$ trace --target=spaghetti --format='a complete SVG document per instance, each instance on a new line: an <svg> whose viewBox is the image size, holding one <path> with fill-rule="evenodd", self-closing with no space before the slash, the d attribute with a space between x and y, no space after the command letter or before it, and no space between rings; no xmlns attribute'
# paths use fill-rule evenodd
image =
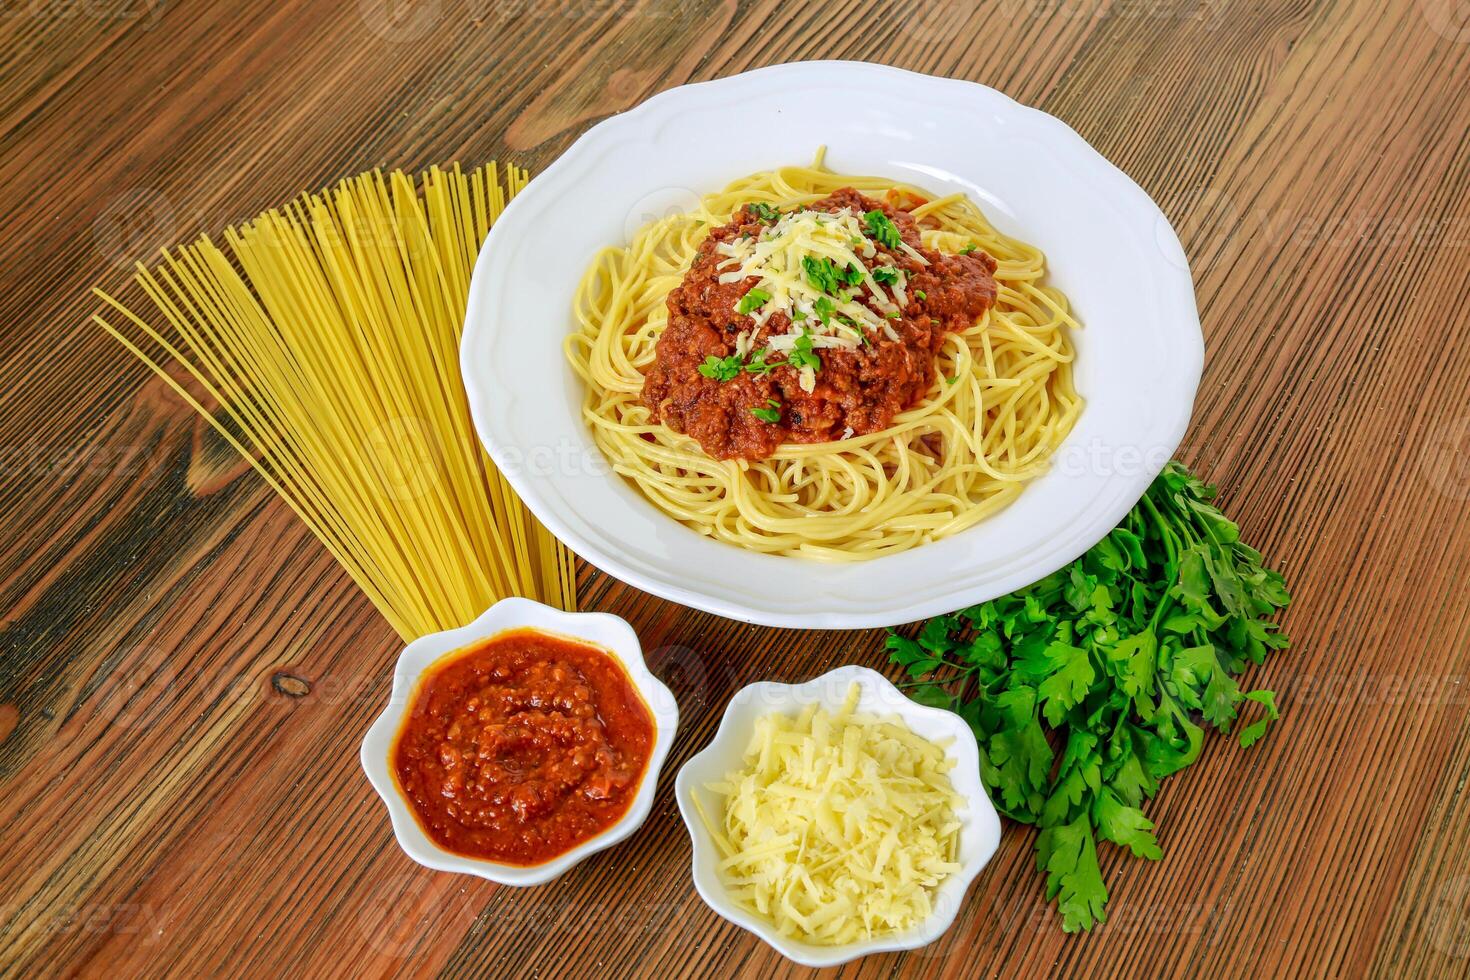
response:
<svg viewBox="0 0 1470 980"><path fill-rule="evenodd" d="M577 329L566 342L567 355L586 386L583 414L614 470L637 486L655 506L700 533L756 551L834 561L858 560L892 554L958 533L1006 506L1039 473L1075 423L1083 405L1071 382L1074 352L1068 331L1077 327L1064 294L1044 284L1045 258L1038 249L996 231L972 202L959 194L933 199L919 189L879 178L842 176L824 169L820 153L813 165L756 173L703 198L697 210L656 220L641 229L628 246L605 248L590 265L574 298ZM684 280L709 233L751 204L787 216L847 188L906 211L918 224L923 248L955 257L978 248L995 260L995 302L975 323L945 335L935 358L937 371L923 396L881 429L822 442L786 441L761 458L711 458L696 440L659 422L641 396L670 314L665 301Z"/></svg>
<svg viewBox="0 0 1470 980"><path fill-rule="evenodd" d="M233 259L206 237L173 251L152 271L139 264L134 278L152 306L148 319L99 290L115 318L93 317L206 419L289 504L405 639L465 624L498 598L523 594L565 608L575 608L574 557L536 522L481 448L472 428L458 364L458 352L471 269L490 226L529 175L510 165L501 179L494 163L473 171L430 169L415 182L400 172L362 174L225 232ZM169 371L168 362L177 363L217 408L212 410Z"/></svg>

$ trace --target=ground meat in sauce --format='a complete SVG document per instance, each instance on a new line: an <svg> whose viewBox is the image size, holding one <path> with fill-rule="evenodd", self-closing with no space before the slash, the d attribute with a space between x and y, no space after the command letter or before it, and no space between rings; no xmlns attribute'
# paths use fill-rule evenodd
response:
<svg viewBox="0 0 1470 980"><path fill-rule="evenodd" d="M755 277L721 285L715 244L745 235L758 235L765 226L750 208L741 209L730 223L712 230L682 281L667 297L668 324L656 344L656 360L646 373L641 397L655 419L696 439L707 454L716 459L759 459L770 455L784 442L816 443L887 428L894 415L914 405L932 385L935 359L947 332L970 328L996 300L995 261L979 250L968 255L945 255L921 247L917 224L910 213L867 198L850 187L810 205L810 209L835 212L848 207L859 213L881 208L897 226L903 240L930 261L925 267L904 251L891 251L874 241L878 253L867 264L897 266L907 274L910 300L899 319L891 320L899 339L894 342L880 332L871 334L872 345L852 351L824 349L813 393L801 390L797 371L786 366L764 375L745 374L724 383L701 375L697 369L708 356L725 357L734 353L737 335L753 326L753 318L733 311L740 298L759 281ZM755 335L754 349L759 350L766 337L790 332L791 321L778 312ZM766 422L751 414L752 408L765 408L773 398L781 403L779 423Z"/></svg>
<svg viewBox="0 0 1470 980"><path fill-rule="evenodd" d="M411 710L392 752L395 776L429 837L453 852L521 866L542 863L605 830L623 816L635 796L654 744L653 717L621 665L607 651L530 628L504 632L428 671L415 692Z"/></svg>

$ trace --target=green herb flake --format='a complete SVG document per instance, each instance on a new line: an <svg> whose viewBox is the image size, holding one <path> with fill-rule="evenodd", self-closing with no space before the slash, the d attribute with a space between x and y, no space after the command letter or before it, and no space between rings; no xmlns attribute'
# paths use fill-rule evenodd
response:
<svg viewBox="0 0 1470 980"><path fill-rule="evenodd" d="M752 202L747 204L747 208L761 221L767 223L772 223L778 221L781 216L781 212L773 206L763 202Z"/></svg>
<svg viewBox="0 0 1470 980"><path fill-rule="evenodd" d="M739 375L743 369L739 356L732 355L722 358L709 354L703 364L699 365L697 369L701 375L722 382L730 381Z"/></svg>
<svg viewBox="0 0 1470 980"><path fill-rule="evenodd" d="M742 314L750 314L759 308L771 299L771 293L757 287L751 289L743 295L736 307L736 312Z"/></svg>
<svg viewBox="0 0 1470 980"><path fill-rule="evenodd" d="M914 293L915 298L921 302L927 300L927 293L923 290L915 290Z"/></svg>
<svg viewBox="0 0 1470 980"><path fill-rule="evenodd" d="M836 293L839 287L839 273L835 265L830 258L806 255L802 257L803 270L809 283L815 288L824 293Z"/></svg>
<svg viewBox="0 0 1470 980"><path fill-rule="evenodd" d="M977 250L977 246L971 242L962 248L959 253L961 255L967 255L972 253Z"/></svg>
<svg viewBox="0 0 1470 980"><path fill-rule="evenodd" d="M890 266L875 267L872 271L872 276L877 283L885 285L896 283L900 277L900 273L897 268Z"/></svg>
<svg viewBox="0 0 1470 980"><path fill-rule="evenodd" d="M782 362L768 363L767 358L770 350L762 349L753 356L743 367L746 372L754 374L766 374L780 366Z"/></svg>
<svg viewBox="0 0 1470 980"><path fill-rule="evenodd" d="M781 416L781 404L777 399L767 399L767 407L751 408L750 413L760 420L772 424L779 423Z"/></svg>
<svg viewBox="0 0 1470 980"><path fill-rule="evenodd" d="M864 214L864 219L867 229L868 235L880 244L892 250L898 249L901 242L901 236L897 227L882 210L874 209Z"/></svg>
<svg viewBox="0 0 1470 980"><path fill-rule="evenodd" d="M798 369L811 368L815 371L821 370L820 357L815 353L813 339L804 329L801 334L795 341L793 350L788 354L787 363Z"/></svg>
<svg viewBox="0 0 1470 980"><path fill-rule="evenodd" d="M1019 822L1038 826L1036 861L1068 933L1105 921L1108 895L1096 849L1104 841L1150 861L1162 856L1152 823L1142 810L1164 779L1192 764L1201 753L1206 725L1229 732L1243 710L1254 718L1236 732L1242 747L1258 741L1279 715L1273 691L1241 691L1238 675L1289 644L1268 619L1291 601L1282 579L1239 539L1239 529L1212 504L1214 492L1175 461L1165 468L1124 522L1074 563L1015 593L927 622L915 639L892 633L886 641L891 661L908 672L910 694L920 702L954 711L968 723L979 741L981 777L1001 812Z"/></svg>
<svg viewBox="0 0 1470 980"><path fill-rule="evenodd" d="M835 305L830 298L824 296L818 298L813 305L813 312L823 326L829 326L832 318L835 311Z"/></svg>

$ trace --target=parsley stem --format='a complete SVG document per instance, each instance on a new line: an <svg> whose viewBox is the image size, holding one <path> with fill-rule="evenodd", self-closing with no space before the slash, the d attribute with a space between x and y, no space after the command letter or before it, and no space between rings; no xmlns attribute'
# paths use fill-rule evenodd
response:
<svg viewBox="0 0 1470 980"><path fill-rule="evenodd" d="M967 665L953 662L945 659L941 656L932 657L940 664L950 667L968 674L978 669L977 665Z"/></svg>
<svg viewBox="0 0 1470 980"><path fill-rule="evenodd" d="M944 679L940 679L930 676L925 679L917 679L895 685L900 688L930 684L942 686L947 686L968 677L978 671L978 666L964 666L939 658L939 665L949 667L960 672ZM932 675L933 669L925 673Z"/></svg>
<svg viewBox="0 0 1470 980"><path fill-rule="evenodd" d="M1156 633L1165 611L1171 604L1172 600L1166 591L1160 600L1154 612L1149 621L1149 630Z"/></svg>

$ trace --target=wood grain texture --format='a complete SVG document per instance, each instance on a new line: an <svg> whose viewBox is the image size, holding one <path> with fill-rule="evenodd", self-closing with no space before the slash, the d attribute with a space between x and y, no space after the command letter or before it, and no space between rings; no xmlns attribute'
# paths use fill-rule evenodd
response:
<svg viewBox="0 0 1470 980"><path fill-rule="evenodd" d="M385 696L397 641L320 546L179 400L89 323L92 283L120 283L131 260L365 168L506 158L540 169L596 120L671 86L786 60L847 57L984 82L1061 117L1152 193L1179 228L1194 271L1209 352L1197 410L1181 456L1224 489L1224 507L1286 572L1297 600L1284 622L1297 647L1251 677L1284 693L1282 724L1248 753L1219 738L1150 805L1166 856L1155 864L1104 853L1112 921L1087 936L1064 937L1042 896L1027 829L1012 826L953 930L927 950L851 963L842 975L1463 976L1470 971L1470 520L1470 18L1456 0L925 0L919 3L698 0L356 0L348 4L11 0L0 18L0 486L0 974L630 976L806 973L712 915L692 892L688 844L669 792L673 770L706 743L730 694L757 678L800 680L847 661L882 667L881 633L804 633L747 627L657 601L584 566L581 604L628 617L685 714L655 810L641 833L548 886L522 892L427 871L403 858L357 764L358 739Z"/></svg>

